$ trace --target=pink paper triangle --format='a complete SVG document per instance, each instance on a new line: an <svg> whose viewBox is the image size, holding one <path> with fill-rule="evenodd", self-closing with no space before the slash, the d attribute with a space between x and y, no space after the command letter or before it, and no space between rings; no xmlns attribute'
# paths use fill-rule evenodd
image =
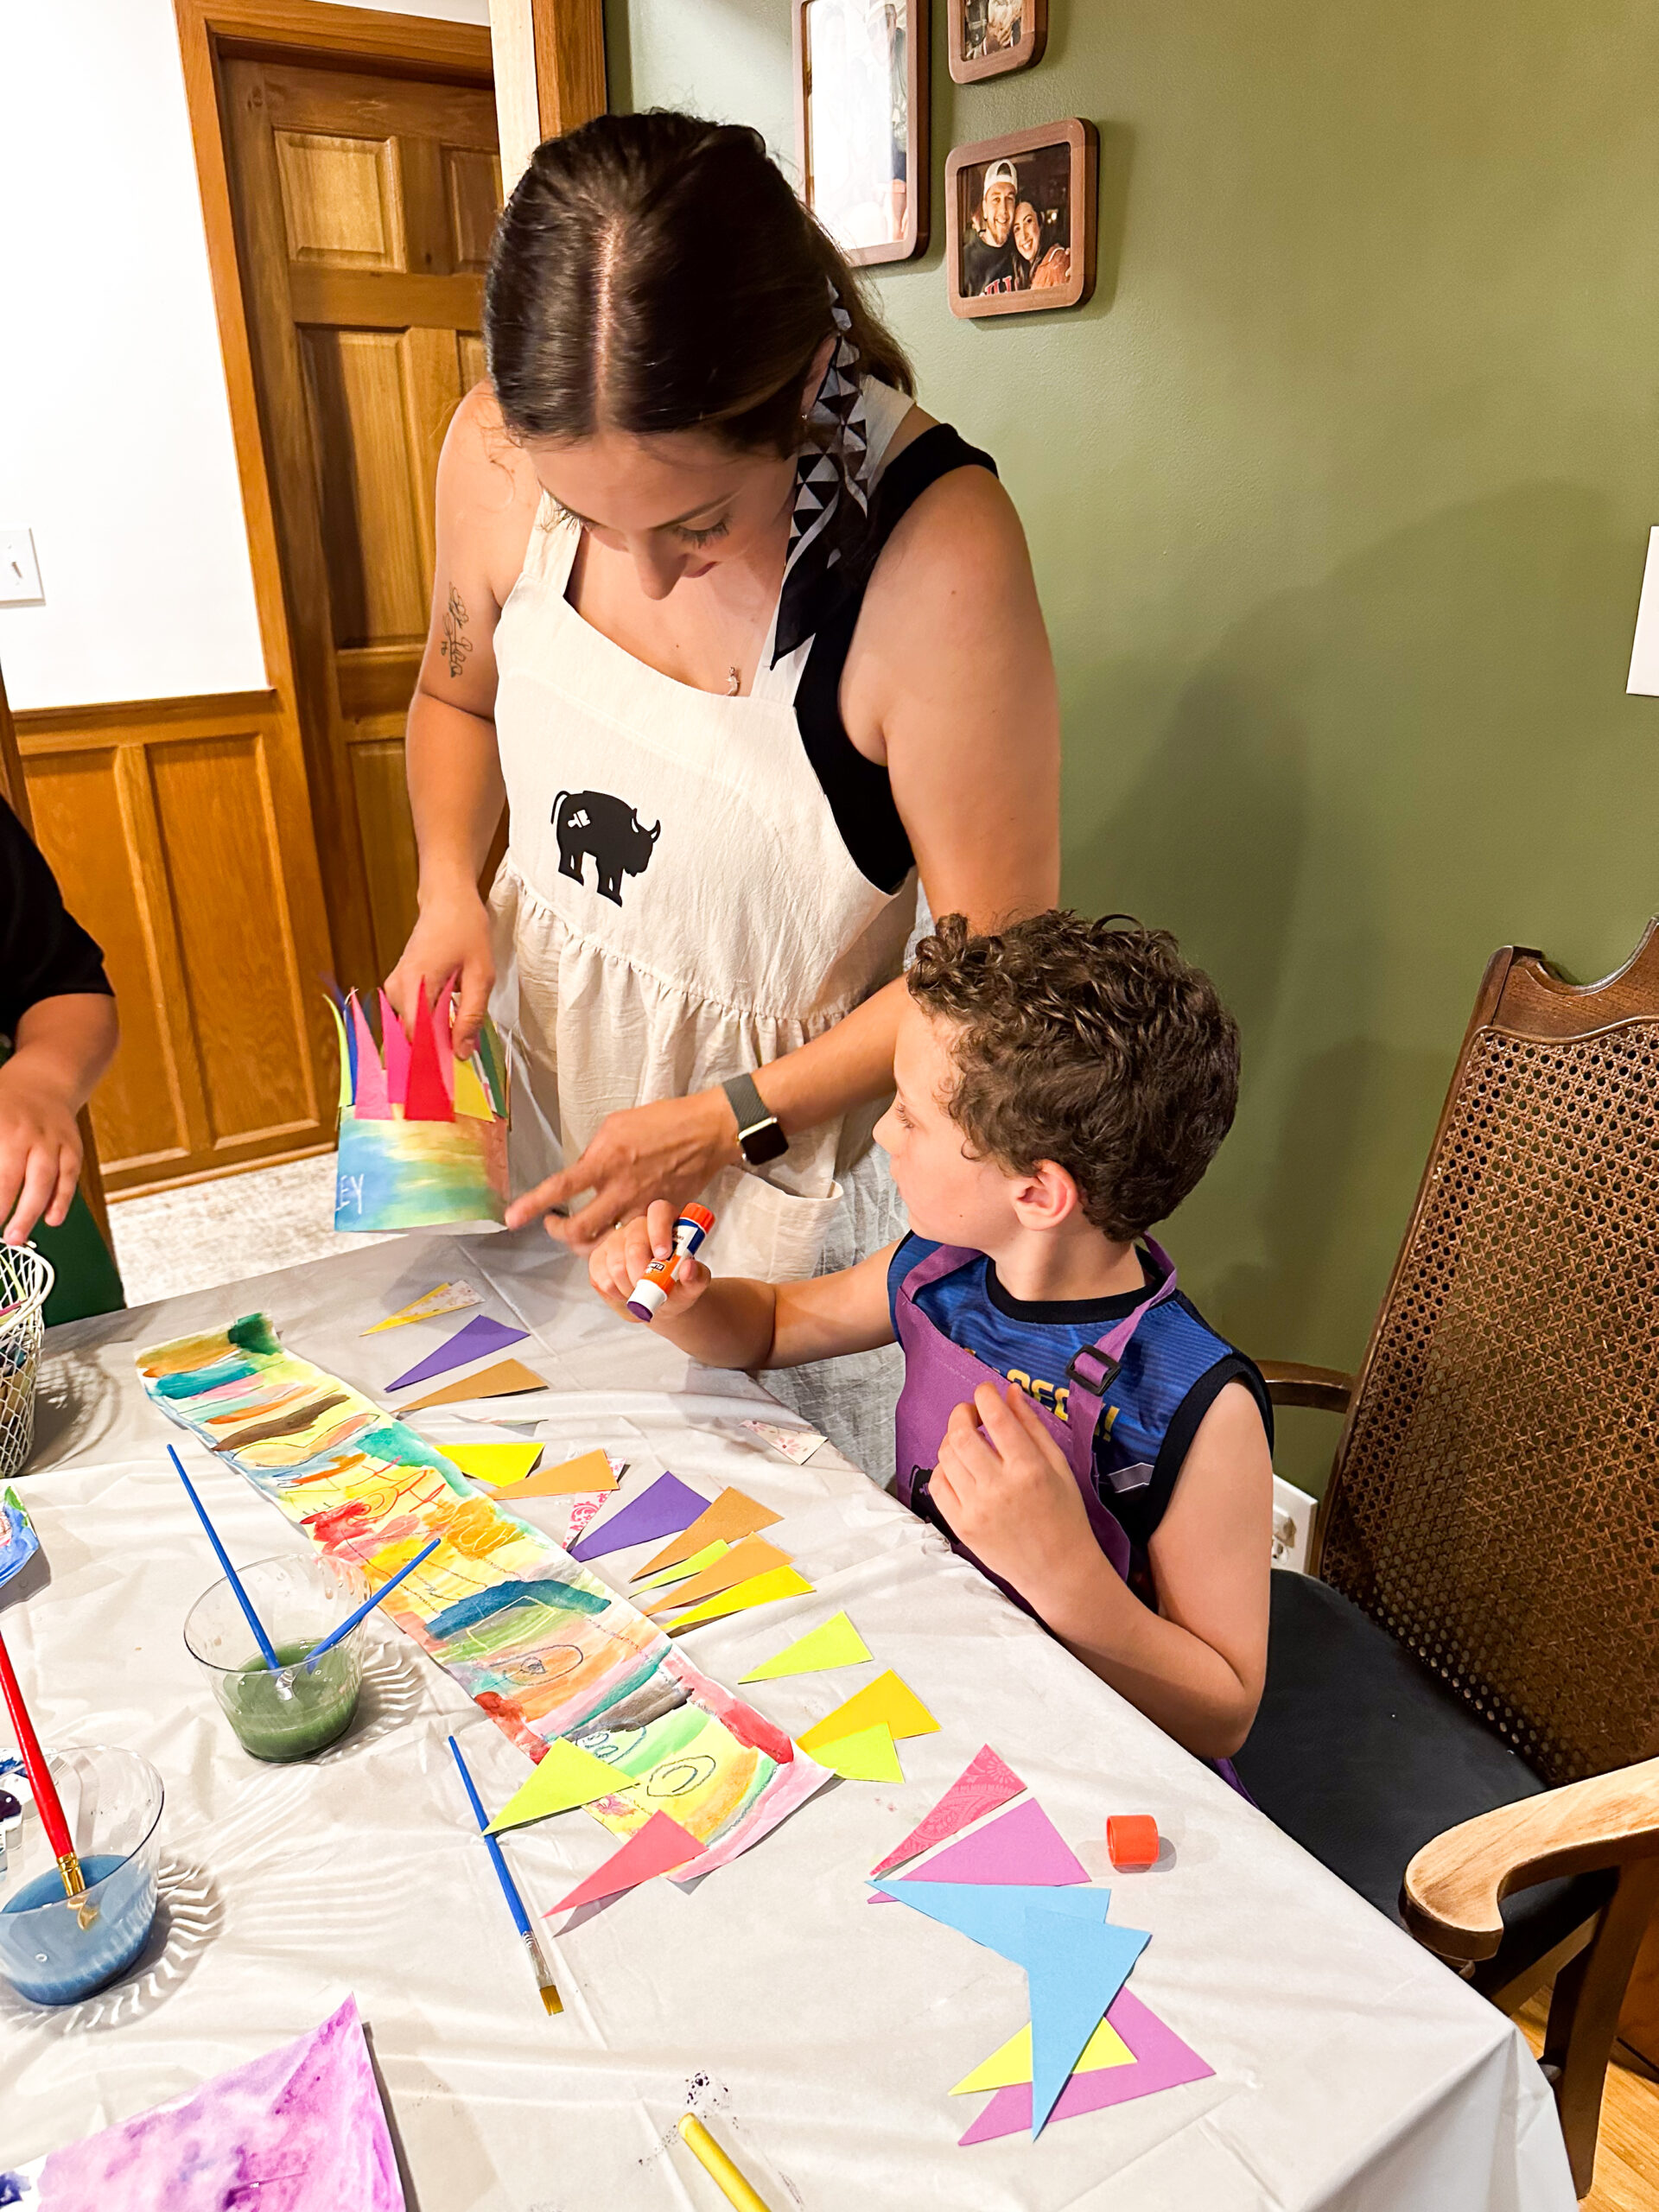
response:
<svg viewBox="0 0 1659 2212"><path fill-rule="evenodd" d="M1034 1798L995 1819L987 1827L947 1849L915 1872L898 1878L951 1883L1061 1886L1088 1883L1090 1877Z"/></svg>
<svg viewBox="0 0 1659 2212"><path fill-rule="evenodd" d="M982 1747L956 1782L919 1824L871 1871L871 1879L880 1878L907 1859L914 1858L1020 1794L1026 1785L988 1745Z"/></svg>
<svg viewBox="0 0 1659 2212"><path fill-rule="evenodd" d="M348 1001L356 1040L354 1115L357 1119L391 1119L391 1116L385 1075L367 1016L355 991Z"/></svg>
<svg viewBox="0 0 1659 2212"><path fill-rule="evenodd" d="M406 1100L410 1052L408 1036L385 990L378 991L386 1082L389 1098L392 1103L403 1105Z"/></svg>
<svg viewBox="0 0 1659 2212"><path fill-rule="evenodd" d="M1211 2076L1214 2069L1128 1990L1121 1991L1104 2016L1134 2054L1134 2063L1070 2076L1050 2115L1056 2120L1100 2110ZM965 2146L1030 2129L1033 2092L1027 2082L997 2090L958 2143Z"/></svg>
<svg viewBox="0 0 1659 2212"><path fill-rule="evenodd" d="M593 1873L544 1914L544 1917L622 1893L646 1880L683 1866L703 1853L706 1847L664 1813L657 1812Z"/></svg>

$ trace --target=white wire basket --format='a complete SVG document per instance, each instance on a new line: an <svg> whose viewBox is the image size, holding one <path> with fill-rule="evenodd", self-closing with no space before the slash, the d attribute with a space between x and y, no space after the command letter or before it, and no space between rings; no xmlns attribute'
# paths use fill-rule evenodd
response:
<svg viewBox="0 0 1659 2212"><path fill-rule="evenodd" d="M50 1263L33 1248L0 1245L0 1480L19 1474L29 1459L33 1445L35 1386L43 1328L42 1310L55 1278Z"/></svg>

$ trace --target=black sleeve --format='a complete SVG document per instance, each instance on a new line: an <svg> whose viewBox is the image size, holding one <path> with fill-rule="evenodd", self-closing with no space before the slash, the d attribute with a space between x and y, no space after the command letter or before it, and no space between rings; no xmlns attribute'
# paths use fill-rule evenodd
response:
<svg viewBox="0 0 1659 2212"><path fill-rule="evenodd" d="M1185 1459L1200 1425L1222 1389L1231 1381L1243 1381L1257 1402L1271 1452L1274 1441L1274 1417L1266 1384L1254 1362L1240 1352L1229 1351L1200 1376L1182 1400L1168 1426L1154 1465L1152 1480L1142 1491L1105 1498L1136 1548L1145 1550L1166 1511Z"/></svg>
<svg viewBox="0 0 1659 2212"><path fill-rule="evenodd" d="M0 798L0 1034L14 1039L17 1023L29 1008L44 999L71 994L112 995L99 945L67 912L50 868L9 805Z"/></svg>

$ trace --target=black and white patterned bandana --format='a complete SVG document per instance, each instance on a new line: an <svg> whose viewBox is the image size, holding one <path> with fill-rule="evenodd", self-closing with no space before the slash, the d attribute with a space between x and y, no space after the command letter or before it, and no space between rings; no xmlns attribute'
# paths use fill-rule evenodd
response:
<svg viewBox="0 0 1659 2212"><path fill-rule="evenodd" d="M868 429L849 317L832 283L829 292L838 340L805 421L807 442L798 465L795 502L774 640L773 664L816 633L828 614L854 587L862 565L858 556L867 537L869 499Z"/></svg>

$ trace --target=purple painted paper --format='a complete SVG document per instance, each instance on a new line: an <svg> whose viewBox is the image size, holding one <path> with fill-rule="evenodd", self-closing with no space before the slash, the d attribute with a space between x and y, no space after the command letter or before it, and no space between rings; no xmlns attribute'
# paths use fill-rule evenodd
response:
<svg viewBox="0 0 1659 2212"><path fill-rule="evenodd" d="M1213 2075L1214 2070L1128 1990L1123 1990L1104 2016L1135 2055L1135 2063L1071 2075L1055 2103L1050 2118L1058 2120L1115 2106ZM1032 2122L1033 2093L1030 2084L1017 2084L997 2090L958 2143L964 2146L1028 2131Z"/></svg>
<svg viewBox="0 0 1659 2212"><path fill-rule="evenodd" d="M942 1853L899 1880L1064 1886L1088 1883L1090 1876L1033 1798Z"/></svg>
<svg viewBox="0 0 1659 2212"><path fill-rule="evenodd" d="M39 2212L111 2212L111 2207L167 2207L167 2212L224 2212L225 2207L257 2205L264 2212L403 2212L404 2200L385 2119L353 1999L319 2028L278 2050L212 2079L185 2100L157 2108L48 2156L37 2181Z"/></svg>
<svg viewBox="0 0 1659 2212"><path fill-rule="evenodd" d="M988 1745L983 1746L942 1798L908 1835L871 1870L871 1879L879 1878L1021 1794L1025 1784Z"/></svg>
<svg viewBox="0 0 1659 2212"><path fill-rule="evenodd" d="M436 1351L385 1387L389 1391L397 1391L427 1381L527 1338L528 1332L521 1328L512 1327L485 1315L473 1318Z"/></svg>
<svg viewBox="0 0 1659 2212"><path fill-rule="evenodd" d="M709 1501L667 1472L568 1549L569 1557L584 1561L645 1541L663 1540L684 1529L707 1509Z"/></svg>

